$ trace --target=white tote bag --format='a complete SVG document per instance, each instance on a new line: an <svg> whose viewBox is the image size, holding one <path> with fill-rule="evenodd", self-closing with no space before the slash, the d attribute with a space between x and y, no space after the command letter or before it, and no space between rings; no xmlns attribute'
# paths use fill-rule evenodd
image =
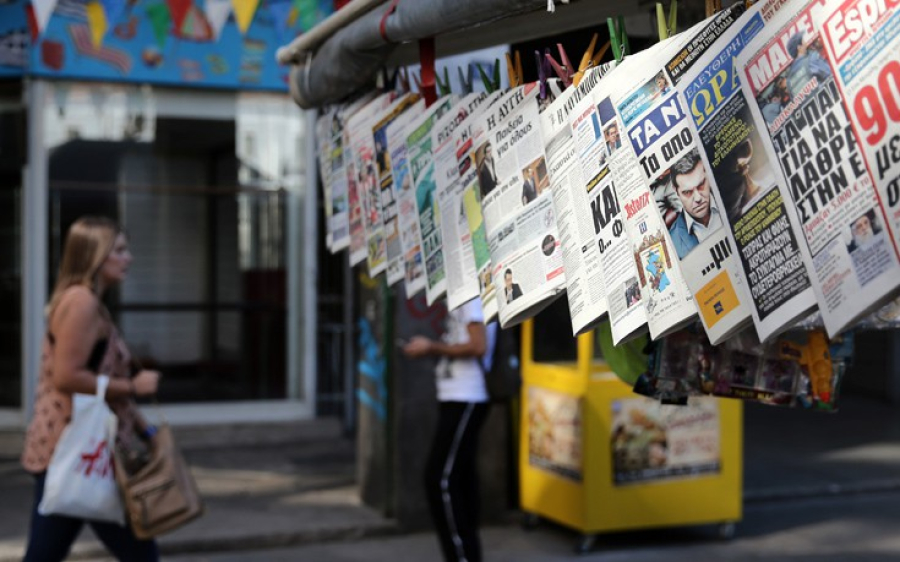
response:
<svg viewBox="0 0 900 562"><path fill-rule="evenodd" d="M72 420L63 431L50 461L45 480L44 496L37 509L41 515L64 515L87 520L112 522L124 526L124 511L114 474L111 448L114 444L117 419L104 401L109 379L105 374L97 377L96 396L74 394Z"/></svg>

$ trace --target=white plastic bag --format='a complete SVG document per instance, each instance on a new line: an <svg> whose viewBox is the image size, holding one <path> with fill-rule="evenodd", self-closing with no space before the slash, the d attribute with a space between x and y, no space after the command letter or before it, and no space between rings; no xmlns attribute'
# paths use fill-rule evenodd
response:
<svg viewBox="0 0 900 562"><path fill-rule="evenodd" d="M63 431L52 457L46 474L44 494L38 510L41 515L64 515L87 520L114 522L124 526L124 511L114 474L111 448L114 444L117 419L104 400L109 379L106 375L100 375L97 379L96 396L74 394L72 420Z"/></svg>

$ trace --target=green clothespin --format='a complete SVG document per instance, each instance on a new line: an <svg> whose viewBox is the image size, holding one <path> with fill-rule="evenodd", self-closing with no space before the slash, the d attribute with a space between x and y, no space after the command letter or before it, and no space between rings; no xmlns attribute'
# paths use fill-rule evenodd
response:
<svg viewBox="0 0 900 562"><path fill-rule="evenodd" d="M448 68L444 66L443 73L443 81L439 72L435 74L435 80L437 85L438 91L438 95L441 97L451 94L451 84L449 78Z"/></svg>
<svg viewBox="0 0 900 562"><path fill-rule="evenodd" d="M630 51L627 34L625 28L624 16L618 16L618 18L607 18L610 36L610 41L614 56L617 62L621 62L626 55L630 54Z"/></svg>
<svg viewBox="0 0 900 562"><path fill-rule="evenodd" d="M471 65L466 65L466 70L464 74L462 67L457 67L459 77L461 86L461 94L465 95L473 93L473 70Z"/></svg>
<svg viewBox="0 0 900 562"><path fill-rule="evenodd" d="M500 76L500 63L499 59L495 59L495 63L493 69L493 76L489 77L480 64L476 65L484 86L487 93L492 93L499 90L501 85Z"/></svg>
<svg viewBox="0 0 900 562"><path fill-rule="evenodd" d="M661 42L677 33L677 0L671 0L669 8L668 18L665 17L665 11L663 5L657 1L656 5L656 11L659 37Z"/></svg>

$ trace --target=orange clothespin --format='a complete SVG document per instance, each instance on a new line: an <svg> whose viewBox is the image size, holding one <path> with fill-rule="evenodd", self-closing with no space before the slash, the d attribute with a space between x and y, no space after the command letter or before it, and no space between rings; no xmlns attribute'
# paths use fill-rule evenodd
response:
<svg viewBox="0 0 900 562"><path fill-rule="evenodd" d="M590 43L583 55L578 68L572 77L572 84L577 87L588 70L598 65L600 61L610 47L610 43L608 40L595 55L594 50L599 35L595 33L592 38Z"/></svg>
<svg viewBox="0 0 900 562"><path fill-rule="evenodd" d="M524 77L523 73L520 52L515 50L514 58L515 62L513 62L513 55L510 53L506 53L507 69L509 83L509 87L512 88L520 86L524 84Z"/></svg>
<svg viewBox="0 0 900 562"><path fill-rule="evenodd" d="M721 0L706 0L705 5L705 12L707 18L711 17L722 10L722 4Z"/></svg>

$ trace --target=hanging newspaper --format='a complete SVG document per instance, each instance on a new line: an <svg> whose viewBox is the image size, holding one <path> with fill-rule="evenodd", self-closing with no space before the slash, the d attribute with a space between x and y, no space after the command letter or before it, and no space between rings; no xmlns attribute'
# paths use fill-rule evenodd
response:
<svg viewBox="0 0 900 562"><path fill-rule="evenodd" d="M684 32L640 58L633 57L626 60L608 91L595 93L600 121L615 125L615 140L610 143L612 152L608 158L617 195L625 216L625 228L636 264L641 297L646 310L651 338L657 339L696 319L697 311L691 293L686 284L666 225L661 216L643 170L650 160L667 162L663 149L672 140L682 124L684 113L669 86L662 91L656 86L655 77L674 51L687 43L689 32Z"/></svg>
<svg viewBox="0 0 900 562"><path fill-rule="evenodd" d="M370 192L366 189L369 183L376 185L374 167L374 149L369 149L371 142L371 124L378 114L389 106L393 97L392 93L386 93L371 101L358 111L349 116L343 131L343 142L348 190L349 214L349 262L352 267L365 260L367 256L364 204L363 200Z"/></svg>
<svg viewBox="0 0 900 562"><path fill-rule="evenodd" d="M373 278L386 270L388 263L388 241L385 227L384 202L388 202L394 212L391 170L388 160L388 154L384 132L388 124L398 117L418 100L418 95L410 94L397 99L385 110L376 114L368 124L368 135L361 134L353 148L364 163L364 167L359 171L360 177L359 188L362 201L366 239L368 274ZM400 243L395 236L392 242ZM397 215L393 212L391 220Z"/></svg>
<svg viewBox="0 0 900 562"><path fill-rule="evenodd" d="M430 139L430 130L433 123L455 103L455 96L448 96L437 100L429 109L418 112L410 112L410 121L398 120L388 129L388 137L399 208L399 225L402 250L402 264L406 298L411 298L425 288L426 278L422 247L423 243L419 220L420 216L416 201L415 176L422 176L422 170L426 167L433 167ZM418 134L421 143L412 145L407 142L412 134Z"/></svg>
<svg viewBox="0 0 900 562"><path fill-rule="evenodd" d="M773 177L773 164L760 149L752 159L745 149L759 142L750 117L748 104L738 85L739 76L732 60L764 26L762 3L757 3L749 11L684 72L677 84L689 111L691 124L698 140L699 152L711 195L709 204L716 205L725 225L713 244L702 242L700 253L709 265L698 259L698 267L686 269L688 278L718 277L727 272L738 289L736 296L749 308L759 339L766 340L788 327L815 305L815 300L799 256L799 248L791 230L786 228L785 207ZM765 240L778 240L783 263L788 264L777 278L763 275ZM753 197L746 197L751 178L756 178L756 189ZM700 303L702 315L710 314L705 302ZM724 244L719 240L723 232L727 237ZM677 238L684 240L684 231Z"/></svg>
<svg viewBox="0 0 900 562"><path fill-rule="evenodd" d="M772 0L761 9L772 8L771 20L736 58L743 91L748 100L754 121L761 134L761 146L747 148L765 151L771 162L778 162L776 179L783 198L791 203L787 218L780 217L781 226L772 222L773 235L760 237L754 257L760 262L750 273L775 281L796 267L781 251L790 226L800 240L800 253L810 278L827 331L833 337L894 296L898 278L898 260L891 241L883 234L884 214L858 148L833 75L812 22L817 1L791 0L783 3ZM765 229L769 224L762 221L756 228Z"/></svg>
<svg viewBox="0 0 900 562"><path fill-rule="evenodd" d="M477 176L469 161L469 147L471 143L470 127L476 114L500 97L500 93L488 94L473 94L455 106L434 125L431 132L434 150L436 197L440 219L440 227L446 274L447 307L450 311L479 296L479 285L468 215L466 211L466 192L471 190L473 181L477 186ZM492 303L487 301L486 319L492 315Z"/></svg>
<svg viewBox="0 0 900 562"><path fill-rule="evenodd" d="M382 172L382 191L383 219L387 249L387 264L386 277L389 287L404 279L405 275L403 242L400 238L412 236L419 231L405 233L400 226L401 222L402 203L400 198L402 193L411 194L411 180L408 174L405 127L421 114L425 108L425 100L419 99L399 115L376 126L373 131L376 147L383 146L385 151L386 171ZM385 187L389 182L390 188Z"/></svg>
<svg viewBox="0 0 900 562"><path fill-rule="evenodd" d="M606 315L608 308L605 288L604 260L611 260L600 232L618 219L620 237L624 234L621 220L617 218L619 206L608 180L602 187L601 182L608 174L602 135L598 129L595 135L596 111L592 101L591 91L605 74L605 68L601 67L587 72L579 85L565 90L541 115L541 127L566 274L566 291L574 335L590 329ZM629 257L627 265L634 269L633 261ZM570 127L570 120L574 115L575 123Z"/></svg>
<svg viewBox="0 0 900 562"><path fill-rule="evenodd" d="M331 183L333 175L331 171L331 136L332 123L336 115L337 110L333 108L326 111L317 118L315 129L315 136L317 160L322 190L322 201L325 214L326 248L333 253L333 235L332 224L334 213L330 203L332 199L331 193L332 189Z"/></svg>
<svg viewBox="0 0 900 562"><path fill-rule="evenodd" d="M885 225L895 248L900 252L900 4L896 1L826 0L816 24L821 31L837 83L842 93L854 127L855 137L874 179L876 190L887 219ZM865 225L866 219L860 217L852 224L852 234L861 237L875 233L871 225Z"/></svg>
<svg viewBox="0 0 900 562"><path fill-rule="evenodd" d="M537 100L538 88L536 84L529 84L511 90L475 119L472 131L476 166L484 166L483 160L490 159L494 181L480 180L483 216L489 245L493 279L503 279L498 295L499 320L502 327L512 326L534 315L563 293L565 286L562 253L541 134Z"/></svg>
<svg viewBox="0 0 900 562"><path fill-rule="evenodd" d="M643 117L636 126L629 129L629 139L639 159L640 167L670 238L688 289L693 297L708 338L714 345L723 341L751 324L751 311L739 273L740 265L733 253L728 237L722 206L710 187L710 170L702 161L696 138L682 100L673 88L683 82L683 76L722 34L726 32L744 11L743 3L720 12L685 34L687 40L668 48L665 55L666 64L654 74L647 72L641 75L647 80L642 88L633 94L628 103Z"/></svg>

